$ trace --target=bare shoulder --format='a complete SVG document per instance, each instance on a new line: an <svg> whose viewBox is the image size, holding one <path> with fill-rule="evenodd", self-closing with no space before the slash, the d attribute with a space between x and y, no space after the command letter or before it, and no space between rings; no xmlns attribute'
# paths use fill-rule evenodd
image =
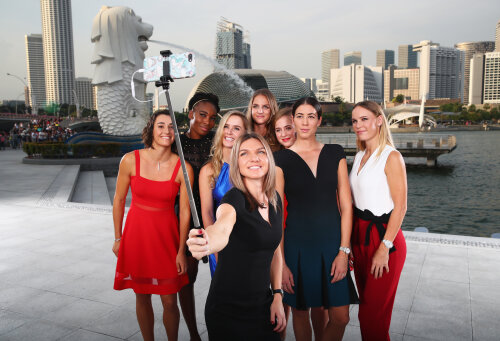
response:
<svg viewBox="0 0 500 341"><path fill-rule="evenodd" d="M216 219L219 220L223 219L221 220L227 219L236 220L236 211L234 207L230 204L228 203L223 203L217 208L216 215Z"/></svg>
<svg viewBox="0 0 500 341"><path fill-rule="evenodd" d="M211 163L209 162L208 162L201 168L200 173L200 177L207 177L212 175L213 173L213 167Z"/></svg>
<svg viewBox="0 0 500 341"><path fill-rule="evenodd" d="M120 168L124 169L128 169L132 170L135 166L136 159L135 154L133 151L125 154L122 158L120 162Z"/></svg>
<svg viewBox="0 0 500 341"><path fill-rule="evenodd" d="M388 172L398 172L402 170L405 170L405 163L403 158L400 152L396 150L393 150L389 155L386 162L385 171Z"/></svg>

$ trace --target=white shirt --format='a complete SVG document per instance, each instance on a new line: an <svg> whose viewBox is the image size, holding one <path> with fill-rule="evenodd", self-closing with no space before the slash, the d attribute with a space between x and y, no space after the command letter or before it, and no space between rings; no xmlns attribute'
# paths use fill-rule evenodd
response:
<svg viewBox="0 0 500 341"><path fill-rule="evenodd" d="M378 149L372 154L358 173L359 167L366 150L358 152L355 157L349 178L355 207L363 211L366 209L372 212L376 217L391 212L394 207L394 203L391 196L386 174L385 173L385 167L389 154L396 149L387 144L379 157L376 156Z"/></svg>

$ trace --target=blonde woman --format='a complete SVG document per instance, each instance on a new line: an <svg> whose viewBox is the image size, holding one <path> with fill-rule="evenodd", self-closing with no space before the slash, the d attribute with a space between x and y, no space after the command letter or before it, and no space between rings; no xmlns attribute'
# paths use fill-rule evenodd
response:
<svg viewBox="0 0 500 341"><path fill-rule="evenodd" d="M251 130L264 137L273 151L278 150L280 145L277 143L275 134L271 126L273 118L278 111L278 105L275 97L270 90L264 88L255 91L249 103L246 114L251 126Z"/></svg>
<svg viewBox="0 0 500 341"><path fill-rule="evenodd" d="M229 179L229 166L231 150L235 141L249 129L249 124L244 114L238 111L232 111L225 114L220 122L216 132L210 154L211 156L207 164L204 165L200 171L199 184L200 191L201 211L204 226L208 226L213 225L215 218L215 212L220 204L222 198L228 190L233 187ZM210 263L210 270L213 277L216 265L216 259L215 255L210 255L209 259Z"/></svg>
<svg viewBox="0 0 500 341"><path fill-rule="evenodd" d="M239 340L280 341L279 332L286 328L286 323L283 309L281 284L282 260L279 248L282 232L281 199L275 189L276 181L276 169L270 147L261 135L252 133L241 136L233 147L230 165L230 178L234 187L226 193L217 211L215 223L204 230L191 230L187 244L193 256L199 259L214 252L219 252L219 262L210 286L205 308L205 319L210 340Z"/></svg>
<svg viewBox="0 0 500 341"><path fill-rule="evenodd" d="M295 128L293 123L292 108L290 107L279 109L279 110L273 119L272 124L272 129L275 133L276 139L280 146L279 150L288 148L292 146L296 139L296 135Z"/></svg>
<svg viewBox="0 0 500 341"><path fill-rule="evenodd" d="M376 102L364 101L356 104L353 109L352 116L353 129L357 136L357 144L359 151L356 155L349 178L354 202L354 218L352 238L352 244L354 259L354 270L360 301L358 316L363 340L390 340L389 329L394 301L399 280L406 257L406 244L401 229L401 225L406 212L407 188L405 165L402 156L394 147L388 124L381 107Z"/></svg>

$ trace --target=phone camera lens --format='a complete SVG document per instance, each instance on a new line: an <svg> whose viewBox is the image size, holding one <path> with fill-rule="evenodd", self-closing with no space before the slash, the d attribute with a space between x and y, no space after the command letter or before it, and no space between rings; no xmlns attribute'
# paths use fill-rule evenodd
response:
<svg viewBox="0 0 500 341"><path fill-rule="evenodd" d="M191 62L192 60L192 56L191 52L188 56L188 61Z"/></svg>

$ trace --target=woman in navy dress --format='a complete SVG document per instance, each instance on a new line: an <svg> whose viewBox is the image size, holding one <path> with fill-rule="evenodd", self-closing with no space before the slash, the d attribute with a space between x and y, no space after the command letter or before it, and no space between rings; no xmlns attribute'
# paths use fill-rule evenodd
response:
<svg viewBox="0 0 500 341"><path fill-rule="evenodd" d="M309 319L309 309L322 307L328 310L329 320L324 330L316 330L316 340L341 340L346 326L349 320L349 304L357 302L356 292L348 268L348 260L352 223L352 202L348 178L347 165L343 148L338 145L324 145L317 141L315 136L317 128L321 123L321 106L315 98L309 97L297 101L292 108L293 120L297 136L295 143L289 148L275 153L277 169L277 187L280 195L285 195L288 203L286 225L283 242L283 249L285 262L283 270L283 287L285 291L284 302L292 307L294 332L297 340L311 340L312 331Z"/></svg>
<svg viewBox="0 0 500 341"><path fill-rule="evenodd" d="M232 111L225 114L218 126L210 152L211 157L208 162L200 169L199 183L201 207L201 212L204 226L209 226L213 224L215 220L215 212L219 206L222 198L228 190L232 188L229 178L229 163L232 147L237 138L247 132L249 128L249 124L244 114L238 111ZM216 265L216 255L212 254L209 258L211 275L213 276Z"/></svg>
<svg viewBox="0 0 500 341"><path fill-rule="evenodd" d="M226 193L217 211L217 220L205 230L191 230L187 244L193 256L199 258L215 252L219 253L218 264L212 280L205 307L205 316L209 340L254 341L280 341L279 333L287 326L283 310L281 285L282 275L282 259L279 246L282 234L281 200L275 188L275 166L270 147L261 135L250 133L239 138L233 147L230 165L230 178L234 187Z"/></svg>

